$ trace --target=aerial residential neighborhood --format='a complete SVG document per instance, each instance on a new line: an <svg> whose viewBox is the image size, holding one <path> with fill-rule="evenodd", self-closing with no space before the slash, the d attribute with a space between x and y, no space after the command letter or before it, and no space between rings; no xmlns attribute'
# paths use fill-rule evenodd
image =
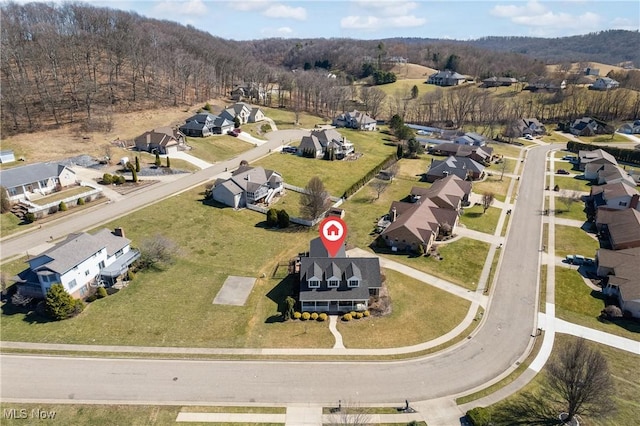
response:
<svg viewBox="0 0 640 426"><path fill-rule="evenodd" d="M371 4L361 11L339 1L331 14L314 3L230 5L234 15L211 26L212 2L192 4L132 2L131 11L86 4L7 3L0 6L3 25L0 170L0 279L0 423L103 424L212 424L481 426L521 424L635 424L640 415L635 396L640 385L640 200L639 33L633 16L629 28L571 29L556 25L557 38L519 32L524 28L548 29L546 21L572 13L599 15L601 22L619 22L620 7L592 0L570 5L544 1L515 5L481 2L430 5L430 29L447 20L459 40L419 35L425 3ZM473 40L458 33L461 25L473 33L481 17L490 24L521 22ZM288 25L253 30L277 17ZM337 14L344 35L330 37ZM455 25L436 11L459 15ZM307 38L316 25L322 20L323 31ZM191 21L177 22L188 11Z"/></svg>

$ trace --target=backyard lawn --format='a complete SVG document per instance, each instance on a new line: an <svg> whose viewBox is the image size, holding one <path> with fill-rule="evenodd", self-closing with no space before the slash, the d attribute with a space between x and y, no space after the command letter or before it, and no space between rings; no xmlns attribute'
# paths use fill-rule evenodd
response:
<svg viewBox="0 0 640 426"><path fill-rule="evenodd" d="M590 289L584 282L580 275L574 268L556 267L555 300L557 317L574 323L631 339L640 341L640 323L621 319L615 322L603 322L598 319L600 313L606 306L606 300L601 292Z"/></svg>
<svg viewBox="0 0 640 426"><path fill-rule="evenodd" d="M637 395L640 391L640 370L636 367L640 362L640 356L617 349L587 341L587 345L600 351L607 359L614 385L613 401L616 409L612 414L604 418L596 419L584 414L580 423L596 426L632 425L637 423L637 419L640 418L640 406L637 402ZM544 402L553 408L555 395L541 395L542 385L544 381L544 374L538 374L531 382L515 394L500 402L489 407L490 417L496 426L520 424L524 425L545 424L558 424L555 416L561 411L559 406L553 417L542 415L540 408L530 404L531 400L527 394L531 392L542 397ZM561 348L577 338L556 333L552 356ZM533 408L525 411L524 407ZM541 372L546 372L546 366Z"/></svg>
<svg viewBox="0 0 640 426"><path fill-rule="evenodd" d="M452 295L442 290L416 280L392 270L383 270L386 277L386 284L392 305L392 313L386 316L378 317L373 316L347 322L340 321L338 325L338 331L342 334L344 343L347 348L384 348L410 346L431 340L445 334L453 329L464 319L470 306L470 302Z"/></svg>
<svg viewBox="0 0 640 426"><path fill-rule="evenodd" d="M232 136L224 135L217 135L204 138L187 137L187 144L194 148L187 153L210 163L214 163L226 160L234 157L253 148L254 145Z"/></svg>
<svg viewBox="0 0 640 426"><path fill-rule="evenodd" d="M597 249L600 248L598 240L580 228L561 225L555 225L555 250L556 256L564 257L570 254L579 254L588 257L594 257Z"/></svg>
<svg viewBox="0 0 640 426"><path fill-rule="evenodd" d="M304 188L312 177L317 176L322 180L326 188L332 196L341 197L346 190L379 164L396 151L396 147L383 144L383 133L367 133L345 130L341 129L341 133L354 144L356 152L364 153L359 159L351 161L328 161L320 159L305 158L294 155L288 155L274 154L257 161L251 164L276 171L282 175L286 183Z"/></svg>

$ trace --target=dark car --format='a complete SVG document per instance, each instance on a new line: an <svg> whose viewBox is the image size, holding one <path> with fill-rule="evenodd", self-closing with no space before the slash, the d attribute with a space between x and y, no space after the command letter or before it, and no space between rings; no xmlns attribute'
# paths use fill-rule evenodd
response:
<svg viewBox="0 0 640 426"><path fill-rule="evenodd" d="M559 174L567 175L570 174L567 170L563 169L558 169L556 173Z"/></svg>

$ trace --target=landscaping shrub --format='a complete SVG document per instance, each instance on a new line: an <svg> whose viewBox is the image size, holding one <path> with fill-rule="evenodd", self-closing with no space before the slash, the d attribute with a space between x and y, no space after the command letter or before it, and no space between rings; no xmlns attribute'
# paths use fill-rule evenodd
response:
<svg viewBox="0 0 640 426"><path fill-rule="evenodd" d="M103 298L108 296L106 289L103 287L99 287L97 290L97 298Z"/></svg>
<svg viewBox="0 0 640 426"><path fill-rule="evenodd" d="M319 316L318 313L314 312L311 315L311 319L313 320L317 320Z"/></svg>
<svg viewBox="0 0 640 426"><path fill-rule="evenodd" d="M81 206L84 205L85 205L85 199L81 197L77 201L77 205Z"/></svg>
<svg viewBox="0 0 640 426"><path fill-rule="evenodd" d="M36 219L36 217L34 213L29 212L28 214L27 212L24 218L27 223L33 223Z"/></svg>
<svg viewBox="0 0 640 426"><path fill-rule="evenodd" d="M135 274L130 268L127 273L127 279L128 281L132 281L135 277Z"/></svg>
<svg viewBox="0 0 640 426"><path fill-rule="evenodd" d="M55 320L62 320L70 317L76 312L76 303L72 296L64 290L63 284L53 284L48 290L45 301L45 309L48 316Z"/></svg>
<svg viewBox="0 0 640 426"><path fill-rule="evenodd" d="M107 290L107 294L110 295L116 294L119 290L118 288L110 287Z"/></svg>
<svg viewBox="0 0 640 426"><path fill-rule="evenodd" d="M603 318L610 319L622 318L623 317L623 313L621 309L617 306L615 305L608 305L601 311L601 315Z"/></svg>
<svg viewBox="0 0 640 426"><path fill-rule="evenodd" d="M277 223L279 228L288 228L290 224L290 218L288 213L283 209L284 210L278 210L277 213Z"/></svg>
<svg viewBox="0 0 640 426"><path fill-rule="evenodd" d="M119 176L118 177L118 182L116 183L121 184L122 184L126 183L126 179L125 176L121 175Z"/></svg>
<svg viewBox="0 0 640 426"><path fill-rule="evenodd" d="M295 313L294 311L293 318L296 319L300 319L302 315L301 313L296 311Z"/></svg>
<svg viewBox="0 0 640 426"><path fill-rule="evenodd" d="M311 316L309 312L304 312L303 314L302 312L301 319L305 321L310 319Z"/></svg>
<svg viewBox="0 0 640 426"><path fill-rule="evenodd" d="M467 412L467 416L471 423L475 426L489 426L491 423L491 416L489 410L483 407L477 407Z"/></svg>
<svg viewBox="0 0 640 426"><path fill-rule="evenodd" d="M325 313L321 313L320 315L319 313L318 320L321 321L326 321L328 319L328 315Z"/></svg>
<svg viewBox="0 0 640 426"><path fill-rule="evenodd" d="M278 210L274 208L270 208L267 212L266 217L266 223L268 227L276 227L278 223Z"/></svg>
<svg viewBox="0 0 640 426"><path fill-rule="evenodd" d="M370 312L367 310L366 309L363 313L364 318L365 317L369 317L370 316Z"/></svg>
<svg viewBox="0 0 640 426"><path fill-rule="evenodd" d="M98 297L97 298L97 294L93 294L89 296L84 300L88 303L91 303L95 301Z"/></svg>
<svg viewBox="0 0 640 426"><path fill-rule="evenodd" d="M351 321L352 319L352 315L349 313L342 315L342 320L345 321Z"/></svg>
<svg viewBox="0 0 640 426"><path fill-rule="evenodd" d="M357 319L361 319L363 317L363 313L361 312L357 312L355 318Z"/></svg>
<svg viewBox="0 0 640 426"><path fill-rule="evenodd" d="M160 167L161 163L160 157L158 152L156 152L155 157L155 161L154 163L156 167Z"/></svg>
<svg viewBox="0 0 640 426"><path fill-rule="evenodd" d="M104 184L112 184L113 182L113 177L111 174L107 173L105 173L104 175L103 173L102 182Z"/></svg>
<svg viewBox="0 0 640 426"><path fill-rule="evenodd" d="M353 319L356 315L356 312L355 311L351 311L350 314Z"/></svg>
<svg viewBox="0 0 640 426"><path fill-rule="evenodd" d="M67 211L68 209L67 204L63 201L61 201L58 206L59 211Z"/></svg>

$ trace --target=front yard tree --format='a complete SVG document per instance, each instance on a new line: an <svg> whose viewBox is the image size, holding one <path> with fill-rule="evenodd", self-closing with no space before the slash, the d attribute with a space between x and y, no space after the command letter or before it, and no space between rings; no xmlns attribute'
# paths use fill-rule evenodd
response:
<svg viewBox="0 0 640 426"><path fill-rule="evenodd" d="M415 99L417 98L419 94L419 90L417 86L418 85L414 85L411 90L411 99Z"/></svg>
<svg viewBox="0 0 640 426"><path fill-rule="evenodd" d="M284 315L284 319L287 320L292 319L293 317L296 300L290 296L287 296L285 300L286 310L285 308Z"/></svg>
<svg viewBox="0 0 640 426"><path fill-rule="evenodd" d="M378 200L379 199L381 194L385 191L388 186L388 183L383 180L379 179L375 179L372 183L372 187L376 192L376 200Z"/></svg>
<svg viewBox="0 0 640 426"><path fill-rule="evenodd" d="M287 228L289 227L290 223L290 218L288 213L283 209L282 210L278 210L277 215L277 221L278 227L282 229Z"/></svg>
<svg viewBox="0 0 640 426"><path fill-rule="evenodd" d="M55 320L62 320L68 318L73 315L75 308L75 300L70 294L66 292L62 284L53 284L47 292L45 303L45 310L48 316Z"/></svg>
<svg viewBox="0 0 640 426"><path fill-rule="evenodd" d="M136 172L140 172L140 163L139 158L137 155L135 158L135 170Z"/></svg>
<svg viewBox="0 0 640 426"><path fill-rule="evenodd" d="M237 115L234 119L234 128L239 128L241 125L240 119Z"/></svg>
<svg viewBox="0 0 640 426"><path fill-rule="evenodd" d="M3 214L11 210L11 203L7 189L3 186L0 186L0 212Z"/></svg>
<svg viewBox="0 0 640 426"><path fill-rule="evenodd" d="M575 191L568 193L558 197L558 200L564 204L568 212L569 211L570 211L572 206L579 196Z"/></svg>
<svg viewBox="0 0 640 426"><path fill-rule="evenodd" d="M166 168L171 168L170 159L167 155L166 160Z"/></svg>
<svg viewBox="0 0 640 426"><path fill-rule="evenodd" d="M404 148L402 144L398 144L397 146L397 150L396 155L397 159L399 159L403 158L404 154Z"/></svg>
<svg viewBox="0 0 640 426"><path fill-rule="evenodd" d="M550 395L557 395L565 406L566 419L562 419L567 423L571 423L576 415L588 415L596 417L608 414L613 410L613 404L612 397L614 389L606 358L601 352L588 346L584 339L579 339L559 349L559 353L552 359L547 368L547 384L551 391Z"/></svg>
<svg viewBox="0 0 640 426"><path fill-rule="evenodd" d="M402 118L397 114L394 114L391 119L389 123L389 126L392 131L397 131L400 127L404 126L404 122Z"/></svg>
<svg viewBox="0 0 640 426"><path fill-rule="evenodd" d="M315 176L310 179L304 190L306 191L302 195L300 203L301 207L301 212L305 217L313 220L319 218L327 209L329 205L329 195L325 188L323 183L319 177Z"/></svg>
<svg viewBox="0 0 640 426"><path fill-rule="evenodd" d="M267 211L266 216L266 222L267 226L272 228L278 225L278 213L277 209L273 208L271 208Z"/></svg>
<svg viewBox="0 0 640 426"><path fill-rule="evenodd" d="M160 155L157 151L155 154L155 166L158 167L161 165Z"/></svg>
<svg viewBox="0 0 640 426"><path fill-rule="evenodd" d="M135 166L134 167L131 163L127 163L127 166L131 172L132 176L132 182L138 182L138 178ZM137 160L137 157L136 158Z"/></svg>
<svg viewBox="0 0 640 426"><path fill-rule="evenodd" d="M490 192L485 192L482 196L482 200L483 214L486 213L487 209L491 206L494 200L494 194Z"/></svg>
<svg viewBox="0 0 640 426"><path fill-rule="evenodd" d="M420 143L414 138L410 138L407 143L407 147L409 152L409 157L412 158L417 158L418 154L420 154L424 153L424 149Z"/></svg>

